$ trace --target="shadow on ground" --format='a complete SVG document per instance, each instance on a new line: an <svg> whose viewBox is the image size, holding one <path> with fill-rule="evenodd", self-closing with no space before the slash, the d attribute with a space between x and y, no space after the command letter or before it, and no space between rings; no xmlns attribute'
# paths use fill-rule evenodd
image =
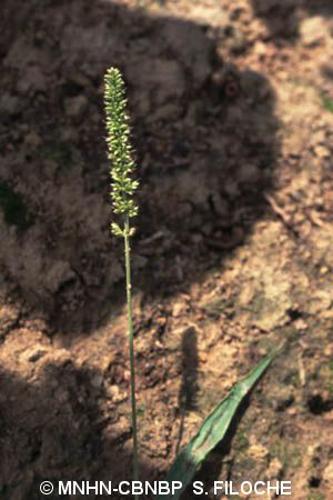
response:
<svg viewBox="0 0 333 500"><path fill-rule="evenodd" d="M141 187L137 237L133 245L135 281L148 297L171 293L202 276L245 240L257 219L262 217L266 208L265 193L273 188L274 170L279 144L276 134L279 125L274 113L274 93L267 79L250 68L238 69L219 60L216 40L206 27L176 18L148 15L145 11L129 9L111 2L74 0L67 2L20 2L16 0L4 4L0 107L3 119L0 128L3 161L0 169L1 239L0 262L6 280L2 285L5 293L16 288L29 306L33 306L47 317L50 330L87 332L107 321L112 303L114 311L123 297L117 288L123 277L121 242L112 240L109 233L110 215L108 165L105 152L102 79L105 69L111 65L121 67L127 83Z"/></svg>
<svg viewBox="0 0 333 500"><path fill-rule="evenodd" d="M78 370L70 360L60 359L44 364L38 380L18 378L15 374L1 370L1 394L12 396L5 401L1 395L0 405L1 428L0 433L1 452L0 489L1 498L8 500L15 499L28 500L44 498L39 491L40 483L46 480L51 481L57 489L57 481L92 481L118 481L130 479L131 461L130 449L123 443L128 442L129 430L113 421L112 404L103 390L102 385L95 382L101 378L99 373L88 370ZM153 480L159 472L141 462L142 478ZM110 403L108 419L103 418L103 411L100 404L102 398ZM56 488L53 498L72 498L72 495L59 495ZM93 494L88 498L102 498Z"/></svg>
<svg viewBox="0 0 333 500"><path fill-rule="evenodd" d="M180 416L180 424L179 433L176 446L176 455L177 455L182 446L182 441L184 430L186 414L191 411L195 410L197 406L198 382L198 370L199 364L197 331L193 328L189 327L183 332L182 341L182 364L181 369L182 381L179 395L178 408Z"/></svg>
<svg viewBox="0 0 333 500"><path fill-rule="evenodd" d="M24 352L24 358L19 361L25 365L24 379L16 373L0 368L1 387L0 404L0 457L1 461L0 476L0 495L7 500L22 499L36 500L44 498L40 491L40 486L43 481L51 481L55 488L52 498L73 498L71 494L65 495L58 491L58 482L76 481L80 484L87 481L94 486L96 481L107 483L112 480L114 488L121 481L131 480L132 458L129 419L128 415L119 419L119 413L108 388L113 384L112 377L106 378L96 369L77 367L67 351L61 350L53 353L42 347L37 350ZM196 478L209 487L212 480L216 478L221 470L221 461L230 449L232 439L246 407L246 403L240 410L231 430ZM151 482L165 477L163 470L163 461L155 455L150 459L141 452L140 478ZM93 489L88 498L110 498L105 494L94 494ZM120 495L112 494L113 498L125 498Z"/></svg>
<svg viewBox="0 0 333 500"><path fill-rule="evenodd" d="M283 2L276 0L251 0L256 15L264 19L268 26L271 34L274 38L283 40L292 43L296 42L300 34L299 31L300 23L305 17L312 16L316 16L333 17L333 3L329 0L284 0Z"/></svg>

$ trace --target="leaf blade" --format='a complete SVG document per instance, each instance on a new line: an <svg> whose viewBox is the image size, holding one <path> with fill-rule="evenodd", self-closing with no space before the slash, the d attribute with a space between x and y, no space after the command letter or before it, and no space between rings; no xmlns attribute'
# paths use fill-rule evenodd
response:
<svg viewBox="0 0 333 500"><path fill-rule="evenodd" d="M167 475L166 480L170 483L173 481L182 481L182 489L175 491L175 493L168 496L163 495L164 500L178 500L194 476L198 468L208 455L225 436L235 415L242 402L262 376L278 353L278 349L274 351L264 357L250 372L247 376L235 384L226 397L221 401L204 421L197 434L193 437L189 443L177 456ZM155 500L161 500L163 498L158 496Z"/></svg>

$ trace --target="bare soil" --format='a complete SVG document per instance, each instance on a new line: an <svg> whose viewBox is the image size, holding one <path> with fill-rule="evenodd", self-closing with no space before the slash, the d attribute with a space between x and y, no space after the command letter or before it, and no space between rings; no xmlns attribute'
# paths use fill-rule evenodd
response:
<svg viewBox="0 0 333 500"><path fill-rule="evenodd" d="M129 373L121 243L110 236L109 166L106 157L103 105L103 73L111 64L121 68L126 79L141 188L139 195L140 213L133 245L135 327L137 358L141 472L144 479L163 478L177 451L193 435L203 419L232 386L261 356L285 339L287 346L252 395L227 440L212 453L199 476L209 485L214 479L292 480L294 500L329 500L333 498L333 164L333 9L331 0L146 0L57 0L3 0L1 21L0 170L0 499L8 500L38 500L41 480L128 480L131 463L131 435L128 396Z"/></svg>

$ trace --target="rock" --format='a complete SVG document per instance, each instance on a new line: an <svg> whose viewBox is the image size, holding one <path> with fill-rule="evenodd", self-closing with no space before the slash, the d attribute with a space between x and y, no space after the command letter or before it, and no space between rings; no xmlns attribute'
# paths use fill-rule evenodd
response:
<svg viewBox="0 0 333 500"><path fill-rule="evenodd" d="M45 288L52 293L55 293L60 288L62 284L76 278L76 276L74 272L71 268L68 262L59 260L53 262L53 263L45 274L44 279Z"/></svg>
<svg viewBox="0 0 333 500"><path fill-rule="evenodd" d="M229 206L228 202L224 199L222 197L218 192L214 192L211 197L214 208L217 214L221 217L225 218L231 215L230 214Z"/></svg>
<svg viewBox="0 0 333 500"><path fill-rule="evenodd" d="M323 472L323 480L330 489L333 489L333 460L331 460L326 467Z"/></svg>
<svg viewBox="0 0 333 500"><path fill-rule="evenodd" d="M184 310L184 304L181 302L176 302L173 307L172 314L173 317L177 317L181 316L181 315Z"/></svg>
<svg viewBox="0 0 333 500"><path fill-rule="evenodd" d="M24 139L25 145L29 146L33 148L36 148L42 144L42 139L40 135L34 131L32 130L26 135Z"/></svg>
<svg viewBox="0 0 333 500"><path fill-rule="evenodd" d="M91 384L94 388L99 389L100 389L103 383L103 376L99 374L95 374L91 379Z"/></svg>
<svg viewBox="0 0 333 500"><path fill-rule="evenodd" d="M312 48L319 45L324 41L325 37L326 27L324 23L324 19L319 16L314 16L303 21L300 27L300 33L302 42L305 47Z"/></svg>
<svg viewBox="0 0 333 500"><path fill-rule="evenodd" d="M41 55L39 50L35 47L33 47L30 41L27 33L20 35L18 32L14 42L11 45L4 60L4 66L6 67L13 68L20 71L21 75L26 72L29 66L37 65Z"/></svg>
<svg viewBox="0 0 333 500"><path fill-rule="evenodd" d="M17 87L17 92L25 94L31 92L35 93L36 92L46 92L47 88L47 82L46 78L44 74L41 70L39 66L35 65L27 68L25 72L23 77L18 80Z"/></svg>
<svg viewBox="0 0 333 500"><path fill-rule="evenodd" d="M6 117L6 114L9 118L10 117L20 112L21 108L20 99L16 96L12 95L8 93L5 93L1 96L0 101L0 112L2 117Z"/></svg>
<svg viewBox="0 0 333 500"><path fill-rule="evenodd" d="M246 164L241 166L239 171L238 174L239 181L242 183L255 183L259 180L260 176L260 171L258 167L256 165L252 164Z"/></svg>
<svg viewBox="0 0 333 500"><path fill-rule="evenodd" d="M133 260L132 265L133 269L136 270L143 269L148 264L148 260L145 256L136 254L138 255L133 255L132 262Z"/></svg>
<svg viewBox="0 0 333 500"><path fill-rule="evenodd" d="M161 106L156 109L156 112L151 113L149 117L147 118L147 122L149 119L149 122L153 122L161 120L169 120L176 119L179 115L179 108L178 104L177 104L170 102Z"/></svg>
<svg viewBox="0 0 333 500"><path fill-rule="evenodd" d="M250 445L247 452L250 457L257 461L263 460L268 456L269 450L261 444L256 442L254 442L254 443Z"/></svg>
<svg viewBox="0 0 333 500"><path fill-rule="evenodd" d="M140 114L146 116L153 111L156 116L157 109L170 103L177 102L183 97L185 90L185 75L180 65L176 60L170 60L159 58L151 58L143 60L131 61L127 70L127 80L136 82L134 90L134 101L133 106ZM163 110L158 118L167 118L169 112L174 112L174 106L166 106Z"/></svg>
<svg viewBox="0 0 333 500"><path fill-rule="evenodd" d="M126 400L127 399L127 395L126 391L122 391L120 390L118 385L112 385L107 388L107 391L110 397L114 403L119 403Z"/></svg>
<svg viewBox="0 0 333 500"><path fill-rule="evenodd" d="M267 476L270 480L279 478L283 470L283 465L278 458L274 457L270 462L267 472Z"/></svg>
<svg viewBox="0 0 333 500"><path fill-rule="evenodd" d="M211 71L211 60L213 52L213 41L208 38L204 31L200 26L185 22L181 23L172 21L170 22L164 22L161 31L161 35L171 51L175 54L180 63L191 72L191 85L198 89L200 89L209 76Z"/></svg>
<svg viewBox="0 0 333 500"><path fill-rule="evenodd" d="M28 352L27 353L26 359L30 362L36 362L42 358L46 353L47 352L45 349L35 348Z"/></svg>
<svg viewBox="0 0 333 500"><path fill-rule="evenodd" d="M227 178L225 182L224 188L227 195L232 199L237 197L240 193L239 187L237 182L231 179L229 179Z"/></svg>
<svg viewBox="0 0 333 500"><path fill-rule="evenodd" d="M275 8L280 4L277 0L257 0L254 7L257 14L262 16L269 15L271 10Z"/></svg>
<svg viewBox="0 0 333 500"><path fill-rule="evenodd" d="M323 289L315 291L312 295L309 301L308 310L310 314L317 315L323 311L330 309L332 306L333 300L332 293L330 289L325 289L323 286Z"/></svg>
<svg viewBox="0 0 333 500"><path fill-rule="evenodd" d="M198 245L202 243L203 239L203 236L199 233L194 233L191 237L191 241L192 241L194 245Z"/></svg>
<svg viewBox="0 0 333 500"><path fill-rule="evenodd" d="M260 58L266 55L267 51L267 47L265 43L259 40L254 44L253 51L254 53Z"/></svg>
<svg viewBox="0 0 333 500"><path fill-rule="evenodd" d="M218 28L225 25L229 23L229 17L228 12L229 8L223 8L220 2L216 2L216 6L211 2L208 9L204 2L192 2L191 7L191 14L190 12L191 20L195 21L198 25L203 26L213 26Z"/></svg>
<svg viewBox="0 0 333 500"><path fill-rule="evenodd" d="M326 140L326 131L321 129L313 133L312 137L311 138L310 144L314 147L318 145L322 145L325 144Z"/></svg>
<svg viewBox="0 0 333 500"><path fill-rule="evenodd" d="M85 112L88 106L88 102L87 98L83 95L78 95L80 96L77 96L65 99L65 110L66 114L70 117L78 117L82 116Z"/></svg>
<svg viewBox="0 0 333 500"><path fill-rule="evenodd" d="M219 36L220 40L220 43L223 47L228 49L235 54L240 54L245 51L247 44L246 38L242 32L233 24L229 24L223 27L222 31Z"/></svg>
<svg viewBox="0 0 333 500"><path fill-rule="evenodd" d="M182 202L184 203L179 203L177 206L177 214L178 218L182 218L184 220L188 220L188 218L190 218L193 212L192 205L188 202Z"/></svg>
<svg viewBox="0 0 333 500"><path fill-rule="evenodd" d="M8 304L4 304L0 306L0 340L12 329L17 322L19 318L20 313L18 309L15 305Z"/></svg>
<svg viewBox="0 0 333 500"><path fill-rule="evenodd" d="M314 149L314 153L318 158L322 159L326 158L330 158L331 154L330 150L325 146L321 145L317 145Z"/></svg>

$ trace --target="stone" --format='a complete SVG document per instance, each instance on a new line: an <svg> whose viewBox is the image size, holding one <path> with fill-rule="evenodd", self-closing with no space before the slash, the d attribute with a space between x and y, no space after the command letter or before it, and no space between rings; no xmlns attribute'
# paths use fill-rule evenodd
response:
<svg viewBox="0 0 333 500"><path fill-rule="evenodd" d="M42 143L42 139L40 135L36 132L32 130L25 136L24 140L25 144L30 147L35 148L39 147Z"/></svg>
<svg viewBox="0 0 333 500"><path fill-rule="evenodd" d="M267 472L267 477L271 479L278 479L283 470L283 465L278 458L274 457L270 462Z"/></svg>
<svg viewBox="0 0 333 500"><path fill-rule="evenodd" d="M330 489L333 489L333 460L331 460L326 467L323 472L323 480Z"/></svg>
<svg viewBox="0 0 333 500"><path fill-rule="evenodd" d="M210 75L211 69L211 59L213 51L213 44L212 40L208 38L205 32L200 26L185 22L180 23L170 22L165 22L161 28L161 35L170 50L177 55L177 60L180 61L181 65L188 69L192 73L191 83L196 89L200 89Z"/></svg>
<svg viewBox="0 0 333 500"><path fill-rule="evenodd" d="M103 376L99 374L95 374L91 379L91 384L94 388L99 389L100 389L103 383Z"/></svg>
<svg viewBox="0 0 333 500"><path fill-rule="evenodd" d="M21 107L19 98L16 96L12 95L8 93L5 93L1 96L0 101L0 112L2 116L4 115L11 116L15 115L15 114L20 112Z"/></svg>
<svg viewBox="0 0 333 500"><path fill-rule="evenodd" d="M83 115L87 109L88 105L88 101L86 97L84 95L80 95L78 96L72 97L65 99L65 110L66 114L70 117L79 117Z"/></svg>
<svg viewBox="0 0 333 500"><path fill-rule="evenodd" d="M179 102L185 92L185 75L181 66L177 61L158 58L151 58L146 60L131 61L127 70L127 77L129 81L135 81L136 85L134 89L134 101L133 105L139 114L146 116L153 111L156 119L157 110L169 103ZM171 110L168 106L160 112L162 116L157 116L159 119L167 117L170 112L174 113L174 106L171 106Z"/></svg>
<svg viewBox="0 0 333 500"><path fill-rule="evenodd" d="M225 182L224 188L227 195L232 199L237 197L238 195L239 197L240 192L238 184L235 180L229 179L228 178Z"/></svg>
<svg viewBox="0 0 333 500"><path fill-rule="evenodd" d="M217 192L213 192L211 197L214 208L217 214L221 217L228 217L230 214L229 205L227 201Z"/></svg>
<svg viewBox="0 0 333 500"><path fill-rule="evenodd" d="M239 181L242 183L255 183L259 180L260 176L260 171L258 167L256 165L252 164L246 164L241 166L239 171L238 174Z"/></svg>
<svg viewBox="0 0 333 500"><path fill-rule="evenodd" d="M31 363L35 363L38 361L47 354L48 351L43 346L39 345L40 346L34 346L25 350L22 355L22 359Z"/></svg>
<svg viewBox="0 0 333 500"><path fill-rule="evenodd" d="M328 158L330 158L331 154L330 150L325 146L321 145L317 145L314 149L314 152L317 157L321 159Z"/></svg>
<svg viewBox="0 0 333 500"><path fill-rule="evenodd" d="M68 262L59 260L53 262L53 264L49 266L48 272L44 275L44 281L45 289L54 294L60 288L63 283L68 282L76 278L76 276L74 272L71 268Z"/></svg>
<svg viewBox="0 0 333 500"><path fill-rule="evenodd" d="M305 47L311 48L315 47L319 45L324 41L326 28L323 17L318 16L314 16L303 21L300 27L300 33L302 42Z"/></svg>
<svg viewBox="0 0 333 500"><path fill-rule="evenodd" d="M180 302L178 302L173 306L172 315L173 317L177 317L181 316L181 315L184 310L184 304Z"/></svg>
<svg viewBox="0 0 333 500"><path fill-rule="evenodd" d="M47 82L46 78L44 74L41 70L39 66L34 65L28 67L25 72L23 77L18 80L17 87L17 92L25 94L30 92L34 93L39 92L46 92L47 88Z"/></svg>

